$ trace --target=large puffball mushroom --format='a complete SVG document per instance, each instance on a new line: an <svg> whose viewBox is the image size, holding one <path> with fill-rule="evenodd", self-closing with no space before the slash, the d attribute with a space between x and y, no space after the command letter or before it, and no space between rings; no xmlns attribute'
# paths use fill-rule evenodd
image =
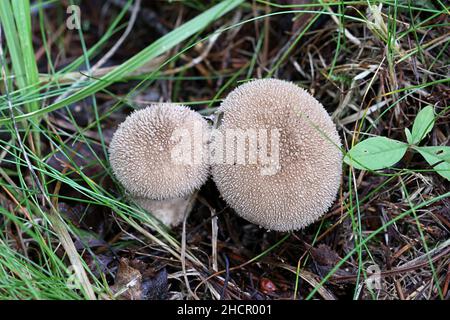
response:
<svg viewBox="0 0 450 320"><path fill-rule="evenodd" d="M109 160L114 173L130 195L138 204L143 202L138 199L164 200L184 198L190 195L205 182L209 174L209 167L207 159L208 139L210 130L207 121L199 114L182 105L170 104L160 104L150 106L132 113L124 122L120 124L112 139L109 149ZM170 225L176 223L160 219Z"/></svg>
<svg viewBox="0 0 450 320"><path fill-rule="evenodd" d="M274 79L253 80L238 87L230 93L222 103L219 109L223 114L223 120L211 142L212 176L224 200L242 217L269 230L287 231L300 229L314 222L326 212L335 200L340 184L342 169L342 154L340 150L341 142L332 120L322 105L305 90L290 82ZM251 152L257 152L257 157L251 156Z"/></svg>

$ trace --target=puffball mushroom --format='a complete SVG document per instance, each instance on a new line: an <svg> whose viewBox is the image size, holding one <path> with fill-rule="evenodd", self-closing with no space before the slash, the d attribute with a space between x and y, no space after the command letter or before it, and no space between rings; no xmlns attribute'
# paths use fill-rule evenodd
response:
<svg viewBox="0 0 450 320"><path fill-rule="evenodd" d="M342 157L340 139L332 120L322 105L305 90L290 82L273 79L264 79L248 82L238 87L228 95L219 108L219 112L223 112L223 119L218 131L224 140L213 137L211 144L212 156L226 145L225 161L214 161L212 165L212 176L224 200L242 217L269 230L284 231L296 230L305 227L318 219L327 211L334 201L340 185L342 170ZM248 134L244 144L244 164L236 159L242 151L234 149L236 132ZM251 163L249 150L264 150L265 156L260 155ZM257 142L248 138L250 132L257 132ZM269 143L268 136L271 136L275 143ZM229 156L235 150L234 158Z"/></svg>
<svg viewBox="0 0 450 320"><path fill-rule="evenodd" d="M190 195L205 182L209 174L209 166L207 160L207 147L209 128L207 121L199 114L182 105L172 104L150 105L152 106L134 112L119 126L112 139L109 149L111 166L115 175L136 202L143 203L140 199L159 200L179 199L174 202L176 203ZM160 219L169 225L179 222L176 218L166 221L169 218L159 215ZM177 203L173 210L180 211Z"/></svg>

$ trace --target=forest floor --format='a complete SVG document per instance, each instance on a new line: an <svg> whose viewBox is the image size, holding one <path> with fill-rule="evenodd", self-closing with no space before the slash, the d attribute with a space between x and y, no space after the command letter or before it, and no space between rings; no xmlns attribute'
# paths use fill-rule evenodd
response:
<svg viewBox="0 0 450 320"><path fill-rule="evenodd" d="M149 214L128 201L108 162L108 145L117 126L134 110L160 101L186 104L206 117L214 114L221 101L233 88L249 79L271 77L292 81L307 90L322 103L335 122L345 150L368 137L383 136L406 142L405 128L410 128L420 110L429 105L434 108L435 125L420 144L431 146L450 146L449 7L442 1L322 1L318 0L248 1L131 1L121 0L77 2L74 8L69 1L31 1L3 1L0 5L1 38L0 143L0 299L236 299L450 299L450 181L436 172L417 152L410 151L393 167L376 171L361 171L344 164L341 188L333 207L317 222L302 230L289 233L269 232L237 216L220 197L213 181L209 180L199 192L185 225L168 230ZM81 13L80 28L72 28L77 10Z"/></svg>

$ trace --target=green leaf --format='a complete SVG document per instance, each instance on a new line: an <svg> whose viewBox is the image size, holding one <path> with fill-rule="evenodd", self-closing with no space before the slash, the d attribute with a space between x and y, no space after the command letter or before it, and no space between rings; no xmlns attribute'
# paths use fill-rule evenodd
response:
<svg viewBox="0 0 450 320"><path fill-rule="evenodd" d="M450 180L450 146L427 146L425 147L414 147L414 149L418 151L433 168L436 172L448 180Z"/></svg>
<svg viewBox="0 0 450 320"><path fill-rule="evenodd" d="M374 137L365 140L357 144L348 152L344 158L344 161L348 164L358 169L367 170L377 170L389 167L401 160L405 153L408 147L408 145L399 141L383 137Z"/></svg>
<svg viewBox="0 0 450 320"><path fill-rule="evenodd" d="M434 110L432 106L427 106L420 111L416 117L412 128L411 141L407 141L411 144L418 144L432 129L434 125L435 118L434 117Z"/></svg>
<svg viewBox="0 0 450 320"><path fill-rule="evenodd" d="M407 140L407 141L409 144L413 144L412 140L413 142L411 131L407 128L405 128L405 133Z"/></svg>

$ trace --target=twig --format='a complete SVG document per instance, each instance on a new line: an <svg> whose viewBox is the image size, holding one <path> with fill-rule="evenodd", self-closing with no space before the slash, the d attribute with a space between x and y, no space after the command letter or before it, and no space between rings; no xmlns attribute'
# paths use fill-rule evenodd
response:
<svg viewBox="0 0 450 320"><path fill-rule="evenodd" d="M223 257L225 261L226 272L225 276L224 283L220 297L220 300L222 300L224 299L226 290L228 285L229 279L229 261L226 255L227 254L223 254Z"/></svg>
<svg viewBox="0 0 450 320"><path fill-rule="evenodd" d="M190 287L189 281L187 277L186 266L186 222L192 207L192 204L195 199L197 192L196 192L190 197L189 202L189 204L186 209L184 215L183 223L182 228L181 252L181 256L180 258L182 266L183 275L185 282L185 284L189 293L194 299L199 300L198 296L194 293Z"/></svg>
<svg viewBox="0 0 450 320"><path fill-rule="evenodd" d="M142 20L147 24L156 30L160 35L164 35L168 33L169 31L164 25L158 22L158 14L156 13L152 10L145 7L141 9L140 14L143 18ZM125 0L108 0L113 4L117 6L122 7L123 7L127 4ZM128 9L129 12L133 9Z"/></svg>
<svg viewBox="0 0 450 320"><path fill-rule="evenodd" d="M215 210L207 201L207 200L199 196L198 195L198 200L203 204L209 208L211 215L211 229L212 227L211 236L212 258L212 268L214 272L218 272L218 263L217 248L218 226L217 222L218 218L218 215Z"/></svg>

